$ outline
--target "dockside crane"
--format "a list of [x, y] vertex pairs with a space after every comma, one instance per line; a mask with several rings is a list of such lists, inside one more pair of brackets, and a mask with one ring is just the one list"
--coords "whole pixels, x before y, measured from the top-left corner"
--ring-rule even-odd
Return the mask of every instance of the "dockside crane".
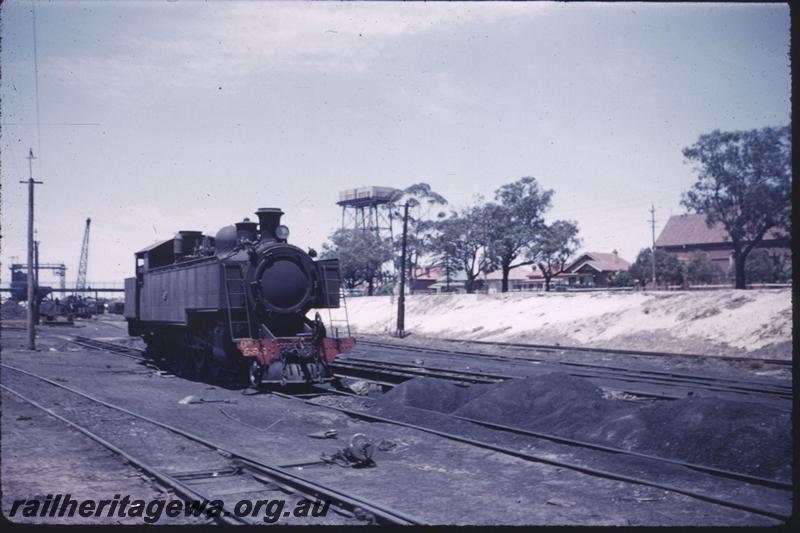
[[87, 218], [81, 250], [76, 287], [78, 289], [86, 289], [86, 284], [88, 260], [88, 255], [89, 241], [91, 218]]

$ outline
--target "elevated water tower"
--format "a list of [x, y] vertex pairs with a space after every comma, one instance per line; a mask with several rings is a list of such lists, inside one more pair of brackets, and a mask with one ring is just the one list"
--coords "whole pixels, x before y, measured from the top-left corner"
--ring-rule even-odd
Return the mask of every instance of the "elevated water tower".
[[370, 186], [345, 190], [340, 192], [337, 204], [342, 207], [342, 229], [363, 229], [367, 231], [373, 231], [379, 238], [383, 235], [393, 240], [393, 233], [392, 226], [394, 202], [402, 196], [402, 191], [391, 187]]

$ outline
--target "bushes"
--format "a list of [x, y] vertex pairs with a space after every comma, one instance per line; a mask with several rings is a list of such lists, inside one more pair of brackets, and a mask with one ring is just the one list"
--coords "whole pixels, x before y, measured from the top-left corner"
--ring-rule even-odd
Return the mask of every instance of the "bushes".
[[783, 253], [778, 252], [772, 253], [764, 249], [756, 249], [751, 251], [746, 260], [745, 265], [745, 277], [748, 283], [785, 283], [791, 281], [792, 275], [791, 264]]
[[720, 266], [710, 258], [708, 254], [704, 252], [696, 252], [686, 265], [687, 280], [691, 285], [720, 283], [725, 281], [725, 274]]

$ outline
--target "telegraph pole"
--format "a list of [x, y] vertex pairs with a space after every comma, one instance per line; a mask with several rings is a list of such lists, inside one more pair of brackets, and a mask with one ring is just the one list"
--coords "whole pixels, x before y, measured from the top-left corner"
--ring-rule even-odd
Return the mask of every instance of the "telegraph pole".
[[656, 258], [655, 235], [655, 213], [654, 206], [655, 205], [651, 204], [651, 216], [650, 223], [651, 221], [652, 239], [652, 276], [653, 288], [656, 289]]
[[[34, 291], [35, 295], [38, 295], [39, 289], [39, 241], [34, 239], [34, 270], [35, 274], [34, 281]], [[34, 314], [34, 321], [37, 326], [40, 322], [39, 315], [38, 298], [34, 298], [35, 305]]]
[[400, 284], [398, 302], [397, 325], [396, 335], [401, 338], [405, 335], [404, 324], [405, 283], [406, 271], [405, 273], [406, 263], [407, 239], [408, 209], [410, 204], [407, 201], [404, 205], [404, 211], [401, 258], [400, 279]]
[[27, 261], [27, 316], [28, 350], [35, 350], [35, 319], [34, 312], [35, 308], [34, 273], [34, 185], [43, 183], [44, 182], [34, 180], [32, 176], [32, 162], [35, 158], [32, 149], [30, 149], [28, 158], [29, 162], [29, 180], [19, 182], [28, 184], [28, 238]]

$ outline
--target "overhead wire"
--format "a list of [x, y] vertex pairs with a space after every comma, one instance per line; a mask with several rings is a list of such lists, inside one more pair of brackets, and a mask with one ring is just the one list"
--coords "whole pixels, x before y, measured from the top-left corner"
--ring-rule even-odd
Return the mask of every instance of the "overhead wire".
[[621, 205], [626, 205], [641, 202], [645, 200], [650, 200], [655, 193], [660, 193], [669, 192], [680, 189], [684, 189], [687, 187], [681, 186], [674, 186], [672, 187], [658, 189], [649, 193], [645, 193], [635, 196], [597, 204], [591, 204], [580, 207], [571, 207], [565, 210], [559, 210], [560, 213], [566, 213], [583, 212], [593, 210]]
[[41, 140], [40, 102], [39, 93], [39, 78], [38, 55], [36, 21], [35, 0], [31, 0], [32, 10], [33, 41], [34, 63], [34, 87], [37, 136], [37, 142], [39, 174], [42, 175]]

